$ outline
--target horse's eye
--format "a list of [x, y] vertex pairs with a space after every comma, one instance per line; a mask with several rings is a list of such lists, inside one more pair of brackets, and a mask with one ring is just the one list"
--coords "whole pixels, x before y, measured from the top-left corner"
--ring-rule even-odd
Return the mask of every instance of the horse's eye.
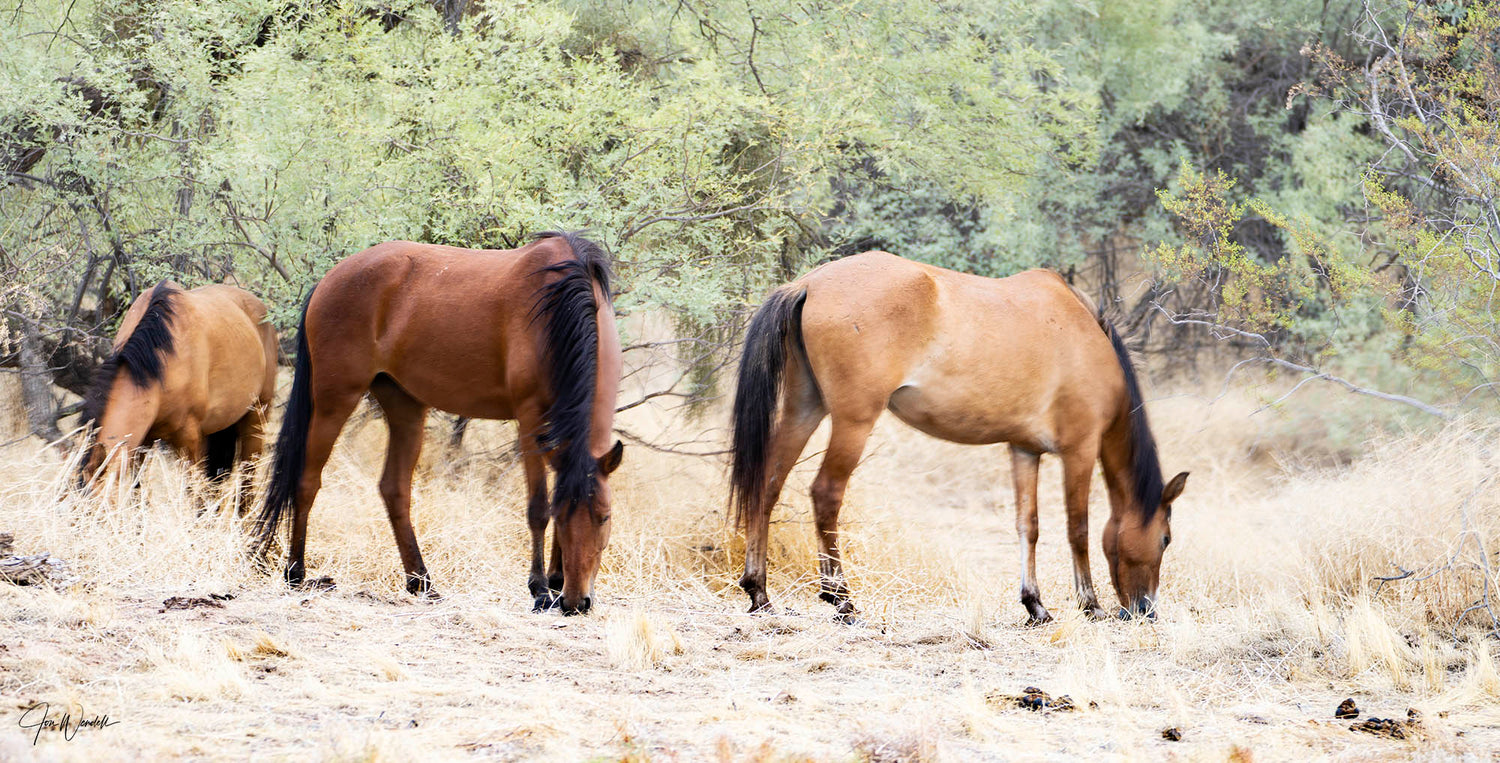
[[1171, 542], [1171, 538], [1170, 534], [1164, 535], [1162, 545], [1163, 551], [1169, 546]]

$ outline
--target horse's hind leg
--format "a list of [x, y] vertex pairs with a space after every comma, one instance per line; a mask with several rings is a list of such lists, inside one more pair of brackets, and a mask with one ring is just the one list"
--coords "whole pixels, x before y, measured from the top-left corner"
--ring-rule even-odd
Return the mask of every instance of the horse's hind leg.
[[1106, 615], [1100, 606], [1092, 582], [1088, 551], [1088, 502], [1097, 451], [1096, 447], [1084, 447], [1074, 451], [1062, 453], [1064, 484], [1068, 529], [1068, 537], [1072, 552], [1074, 564], [1075, 588], [1081, 609], [1090, 617], [1101, 618]]
[[811, 491], [814, 506], [815, 520], [820, 545], [821, 599], [834, 605], [841, 619], [851, 618], [855, 612], [842, 571], [841, 556], [838, 546], [838, 517], [849, 478], [858, 463], [875, 420], [874, 416], [857, 419], [840, 419], [835, 415], [829, 446]]
[[788, 370], [781, 411], [772, 436], [772, 455], [766, 486], [757, 504], [750, 507], [749, 515], [745, 517], [746, 527], [745, 572], [739, 583], [751, 599], [750, 612], [765, 611], [770, 607], [766, 584], [770, 516], [789, 473], [793, 469], [812, 434], [826, 415], [826, 411], [803, 371], [794, 366]]
[[1040, 454], [1011, 445], [1013, 479], [1015, 493], [1016, 525], [1021, 553], [1022, 570], [1021, 575], [1020, 600], [1027, 610], [1030, 624], [1048, 622], [1052, 616], [1042, 604], [1036, 577], [1036, 544], [1039, 536], [1037, 494], [1038, 472]]
[[412, 477], [422, 446], [427, 408], [392, 381], [382, 377], [370, 389], [384, 413], [389, 429], [389, 441], [384, 470], [379, 485], [380, 492], [387, 509], [404, 568], [407, 592], [417, 595], [437, 596], [431, 585], [431, 580], [421, 556], [410, 516], [410, 508]]
[[[305, 574], [305, 552], [308, 522], [312, 506], [321, 487], [321, 475], [343, 425], [359, 402], [363, 389], [351, 388], [338, 394], [314, 394], [313, 409], [307, 432], [305, 465], [296, 495], [285, 576], [288, 583], [295, 587], [303, 587]], [[330, 587], [333, 581], [325, 577], [313, 582], [318, 587]]]

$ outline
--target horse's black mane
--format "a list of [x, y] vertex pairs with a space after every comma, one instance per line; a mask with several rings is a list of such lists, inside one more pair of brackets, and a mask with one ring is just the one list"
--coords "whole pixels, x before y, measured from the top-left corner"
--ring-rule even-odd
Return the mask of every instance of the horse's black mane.
[[83, 423], [90, 425], [95, 424], [102, 415], [115, 379], [122, 367], [128, 373], [133, 384], [142, 389], [163, 378], [163, 358], [175, 349], [171, 327], [175, 312], [173, 300], [182, 291], [163, 280], [152, 289], [147, 307], [132, 333], [120, 347], [107, 358], [97, 371], [83, 407]]
[[1109, 338], [1123, 373], [1128, 398], [1130, 426], [1130, 457], [1135, 496], [1143, 525], [1151, 521], [1160, 505], [1164, 487], [1164, 482], [1155, 440], [1150, 429], [1139, 384], [1128, 349], [1118, 331], [1104, 316], [1102, 308], [1097, 318]]
[[564, 516], [583, 504], [592, 508], [598, 463], [589, 450], [598, 367], [598, 310], [592, 285], [597, 282], [607, 302], [610, 298], [611, 267], [607, 251], [578, 232], [546, 231], [537, 235], [536, 239], [561, 238], [571, 247], [573, 258], [542, 269], [541, 273], [556, 273], [562, 276], [542, 288], [532, 314], [534, 320], [541, 319], [545, 322], [544, 345], [554, 402], [545, 415], [538, 439], [541, 447], [554, 455], [556, 476], [551, 509], [556, 516]]

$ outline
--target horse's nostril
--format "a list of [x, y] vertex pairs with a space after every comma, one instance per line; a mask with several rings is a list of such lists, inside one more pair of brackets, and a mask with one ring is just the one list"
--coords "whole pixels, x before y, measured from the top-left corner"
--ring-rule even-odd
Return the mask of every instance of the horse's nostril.
[[592, 598], [589, 596], [585, 596], [580, 607], [580, 613], [586, 613], [590, 610], [592, 602]]

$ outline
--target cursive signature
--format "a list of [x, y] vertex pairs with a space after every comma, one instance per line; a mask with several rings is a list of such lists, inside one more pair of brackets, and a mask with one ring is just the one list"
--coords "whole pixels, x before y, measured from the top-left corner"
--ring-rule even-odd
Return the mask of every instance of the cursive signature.
[[51, 717], [50, 704], [46, 702], [38, 702], [25, 710], [19, 722], [20, 728], [28, 730], [34, 730], [33, 745], [36, 745], [43, 731], [60, 731], [66, 741], [71, 741], [83, 728], [100, 729], [119, 724], [119, 720], [111, 720], [108, 714], [89, 717], [84, 715], [80, 707], [79, 717], [75, 720], [71, 711], [64, 713], [59, 719]]

